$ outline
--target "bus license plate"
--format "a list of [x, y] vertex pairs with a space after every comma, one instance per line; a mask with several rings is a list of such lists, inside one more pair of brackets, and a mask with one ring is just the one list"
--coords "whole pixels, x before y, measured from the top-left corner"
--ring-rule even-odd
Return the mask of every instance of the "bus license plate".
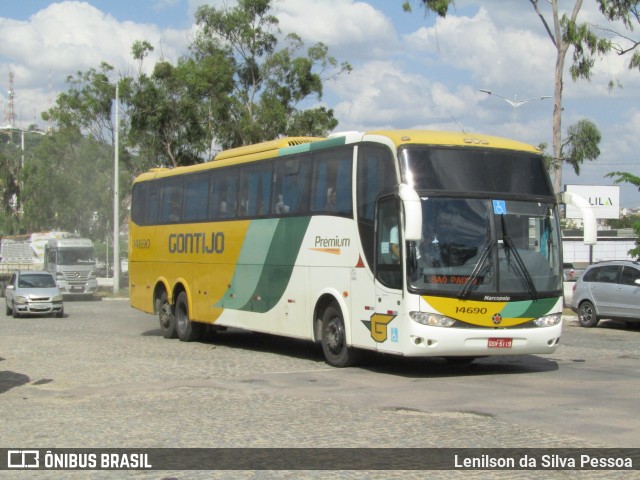
[[511, 348], [512, 346], [512, 338], [489, 338], [488, 341], [488, 348]]

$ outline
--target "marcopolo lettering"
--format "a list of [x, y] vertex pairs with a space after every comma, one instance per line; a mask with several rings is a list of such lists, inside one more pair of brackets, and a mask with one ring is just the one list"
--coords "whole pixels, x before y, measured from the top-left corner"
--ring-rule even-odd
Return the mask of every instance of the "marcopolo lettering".
[[220, 254], [224, 252], [225, 242], [224, 233], [220, 232], [212, 232], [211, 234], [199, 233], [176, 233], [169, 235], [168, 242], [169, 253], [202, 254]]

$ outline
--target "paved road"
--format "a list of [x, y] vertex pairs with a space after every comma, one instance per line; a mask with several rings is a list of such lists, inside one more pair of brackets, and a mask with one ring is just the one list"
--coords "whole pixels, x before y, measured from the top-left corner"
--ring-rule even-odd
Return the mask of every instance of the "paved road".
[[[554, 355], [480, 359], [470, 366], [452, 366], [438, 359], [408, 359], [373, 356], [358, 368], [336, 369], [325, 364], [320, 349], [306, 342], [235, 331], [222, 333], [208, 342], [190, 343], [163, 339], [155, 317], [135, 311], [123, 299], [88, 302], [67, 302], [65, 319], [0, 317], [0, 448], [162, 447], [640, 447], [640, 416], [636, 415], [639, 395], [640, 331], [609, 322], [596, 329], [583, 329], [570, 317], [566, 318], [562, 345]], [[179, 478], [211, 478], [211, 473], [190, 473]], [[280, 478], [263, 473], [245, 478]], [[402, 474], [396, 478], [421, 478]], [[161, 478], [158, 473], [144, 478]]]

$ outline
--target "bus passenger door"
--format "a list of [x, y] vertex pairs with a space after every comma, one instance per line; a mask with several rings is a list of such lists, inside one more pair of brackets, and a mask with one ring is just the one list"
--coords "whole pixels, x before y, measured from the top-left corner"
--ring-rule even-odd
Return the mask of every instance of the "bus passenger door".
[[379, 200], [377, 206], [375, 234], [376, 238], [375, 267], [375, 312], [371, 318], [371, 330], [372, 336], [376, 343], [378, 351], [393, 352], [401, 352], [399, 313], [401, 309], [403, 294], [403, 251], [402, 231], [400, 223], [400, 202], [397, 196], [388, 196]]

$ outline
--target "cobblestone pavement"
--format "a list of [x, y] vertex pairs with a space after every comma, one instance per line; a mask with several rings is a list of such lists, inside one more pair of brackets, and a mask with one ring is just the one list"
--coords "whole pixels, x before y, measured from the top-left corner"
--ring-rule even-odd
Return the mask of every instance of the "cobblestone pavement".
[[[91, 302], [67, 302], [65, 318], [0, 318], [0, 448], [41, 448], [294, 447], [511, 447], [515, 448], [592, 447], [640, 447], [639, 421], [631, 412], [639, 397], [638, 374], [640, 331], [611, 328], [582, 330], [570, 316], [565, 321], [566, 342], [551, 358], [534, 356], [478, 360], [470, 366], [451, 366], [437, 359], [410, 360], [372, 356], [360, 368], [336, 369], [325, 364], [320, 349], [310, 343], [242, 332], [224, 332], [210, 341], [191, 343], [162, 339], [155, 317], [132, 310], [123, 299]], [[30, 472], [30, 478], [398, 478], [549, 478], [569, 478], [571, 471], [545, 472], [536, 471], [338, 472], [196, 472], [39, 472]], [[633, 478], [626, 472], [580, 472], [584, 478]], [[608, 400], [611, 409], [607, 411], [607, 398], [624, 387], [625, 393]], [[616, 349], [602, 346], [603, 332]], [[620, 386], [626, 374], [636, 381]], [[20, 473], [12, 477], [1, 471], [3, 478], [28, 478]], [[593, 385], [590, 398], [583, 393]]]

